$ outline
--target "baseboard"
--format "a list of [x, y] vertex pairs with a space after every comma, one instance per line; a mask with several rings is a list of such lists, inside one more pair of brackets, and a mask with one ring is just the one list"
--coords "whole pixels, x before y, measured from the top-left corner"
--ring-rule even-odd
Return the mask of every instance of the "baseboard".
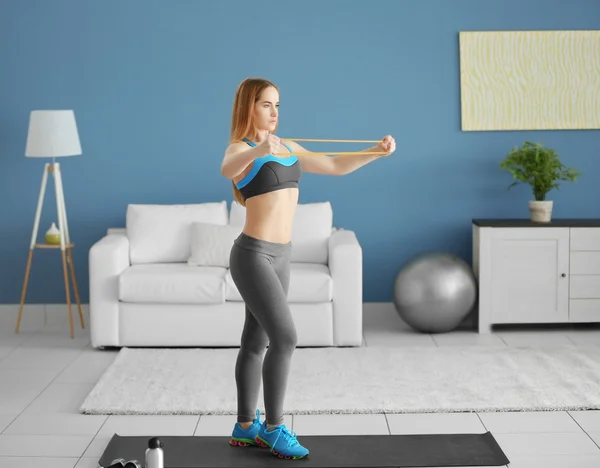
[[[371, 314], [388, 316], [392, 315], [397, 316], [395, 306], [393, 302], [365, 302], [363, 305], [363, 316], [365, 317]], [[477, 308], [470, 313], [463, 320], [454, 330], [461, 331], [473, 331], [477, 330]], [[400, 317], [399, 320], [403, 320]], [[410, 327], [407, 324], [406, 327]]]
[[[20, 327], [20, 331], [33, 331], [42, 328], [68, 327], [68, 307], [66, 303], [62, 304], [31, 304], [25, 303], [23, 310]], [[0, 304], [0, 329], [5, 330], [15, 329], [17, 323], [20, 304]], [[79, 326], [79, 311], [76, 303], [71, 303], [71, 310], [74, 325]], [[85, 303], [82, 308], [86, 329], [89, 322], [89, 304]]]
[[[46, 327], [68, 327], [68, 313], [67, 304], [26, 304], [24, 306], [20, 329], [23, 330], [33, 330]], [[0, 329], [5, 330], [14, 329], [16, 326], [20, 304], [0, 304]], [[394, 307], [393, 302], [367, 302], [363, 303], [364, 309], [363, 313], [367, 314], [371, 311], [382, 309], [393, 311]], [[476, 312], [472, 312], [465, 318], [457, 328], [457, 330], [473, 330], [476, 326]], [[71, 303], [74, 324], [79, 324], [79, 315], [77, 304]], [[82, 306], [86, 328], [89, 323], [89, 304], [85, 303]]]

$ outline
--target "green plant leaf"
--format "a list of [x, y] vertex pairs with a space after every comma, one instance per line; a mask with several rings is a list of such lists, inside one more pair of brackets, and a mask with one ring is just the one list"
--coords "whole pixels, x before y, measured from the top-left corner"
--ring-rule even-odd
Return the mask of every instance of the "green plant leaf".
[[555, 151], [540, 144], [527, 141], [520, 147], [514, 147], [500, 163], [500, 168], [510, 173], [515, 180], [509, 185], [509, 189], [521, 183], [530, 184], [535, 201], [544, 201], [547, 193], [554, 189], [559, 190], [560, 186], [559, 181], [576, 181], [581, 174], [574, 168], [567, 168], [562, 164], [558, 155]]

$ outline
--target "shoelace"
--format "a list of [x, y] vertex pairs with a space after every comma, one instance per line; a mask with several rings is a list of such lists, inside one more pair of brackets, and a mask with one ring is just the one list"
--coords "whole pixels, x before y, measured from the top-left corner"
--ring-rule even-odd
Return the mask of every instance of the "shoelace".
[[275, 447], [279, 437], [283, 436], [284, 439], [288, 447], [298, 445], [299, 443], [296, 438], [296, 432], [292, 430], [288, 430], [285, 425], [283, 425], [275, 430], [279, 433], [278, 434], [272, 447]]

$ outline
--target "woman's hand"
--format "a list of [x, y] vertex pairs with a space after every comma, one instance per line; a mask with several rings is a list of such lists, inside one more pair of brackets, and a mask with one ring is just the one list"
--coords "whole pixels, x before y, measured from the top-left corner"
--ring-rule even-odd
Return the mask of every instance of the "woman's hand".
[[280, 138], [272, 134], [268, 134], [267, 138], [262, 142], [258, 146], [265, 157], [266, 155], [273, 154], [282, 153], [282, 147]]
[[390, 135], [386, 135], [382, 140], [376, 147], [376, 151], [386, 153], [382, 156], [388, 156], [394, 152], [396, 148], [396, 144], [394, 138]]

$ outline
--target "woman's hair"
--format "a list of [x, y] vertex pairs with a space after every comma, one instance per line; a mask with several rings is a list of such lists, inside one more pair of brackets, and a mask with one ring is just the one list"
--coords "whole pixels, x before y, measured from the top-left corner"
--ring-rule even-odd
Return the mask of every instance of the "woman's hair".
[[[253, 141], [257, 133], [257, 129], [254, 117], [254, 106], [265, 89], [269, 87], [273, 87], [279, 91], [278, 87], [270, 81], [260, 78], [247, 78], [239, 85], [235, 94], [232, 114], [230, 143], [242, 141], [245, 136]], [[233, 194], [234, 198], [240, 205], [245, 206], [245, 200], [232, 179]]]

